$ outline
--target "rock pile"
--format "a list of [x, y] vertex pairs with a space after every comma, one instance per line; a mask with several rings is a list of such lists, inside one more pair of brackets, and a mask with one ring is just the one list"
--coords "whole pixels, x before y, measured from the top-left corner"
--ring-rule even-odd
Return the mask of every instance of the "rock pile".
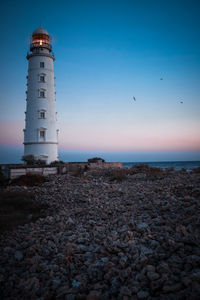
[[[49, 181], [40, 186], [26, 188], [35, 194], [37, 202], [48, 205], [47, 217], [41, 218], [34, 223], [30, 223], [3, 234], [1, 238], [0, 250], [1, 254], [0, 261], [0, 284], [1, 299], [38, 299], [43, 300], [62, 299], [66, 300], [81, 299], [104, 299], [200, 299], [200, 250], [199, 245], [200, 237], [199, 233], [200, 225], [199, 205], [200, 195], [200, 175], [186, 172], [172, 172], [159, 178], [150, 178], [144, 173], [130, 175], [121, 182], [111, 180], [104, 171], [93, 170], [86, 173], [81, 177], [73, 177], [68, 174], [49, 177]], [[8, 190], [23, 190], [24, 187], [9, 186]]]

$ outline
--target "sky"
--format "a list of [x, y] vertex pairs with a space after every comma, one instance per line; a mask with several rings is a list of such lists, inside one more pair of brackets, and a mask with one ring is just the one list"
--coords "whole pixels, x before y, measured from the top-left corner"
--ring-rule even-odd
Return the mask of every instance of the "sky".
[[0, 59], [0, 80], [1, 84], [0, 103], [0, 163], [19, 162], [23, 152], [24, 112], [26, 108], [26, 78], [28, 65], [26, 57], [32, 32], [41, 25], [49, 32], [52, 38], [55, 57], [56, 95], [56, 107], [58, 114], [59, 142], [59, 151], [61, 159], [70, 160], [84, 160], [94, 155], [101, 155], [109, 160], [134, 161], [200, 160], [200, 16], [200, 1], [170, 0], [165, 1], [149, 0], [106, 0], [82, 0], [58, 1], [46, 0], [34, 2], [21, 0], [17, 1], [7, 0], [0, 3], [0, 32], [1, 36]]

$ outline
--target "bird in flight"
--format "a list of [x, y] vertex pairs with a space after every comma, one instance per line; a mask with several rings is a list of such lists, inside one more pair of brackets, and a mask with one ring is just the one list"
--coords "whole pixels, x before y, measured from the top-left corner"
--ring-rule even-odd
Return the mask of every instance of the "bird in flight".
[[133, 95], [133, 100], [136, 101], [136, 99]]
[[181, 104], [183, 104], [183, 101], [180, 101]]
[[160, 78], [160, 80], [163, 80], [163, 78]]

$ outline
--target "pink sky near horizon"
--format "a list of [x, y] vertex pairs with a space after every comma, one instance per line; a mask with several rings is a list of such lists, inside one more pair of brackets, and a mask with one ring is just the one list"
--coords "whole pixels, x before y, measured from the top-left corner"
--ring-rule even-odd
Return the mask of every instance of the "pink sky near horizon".
[[[163, 123], [163, 124], [156, 128], [156, 124], [150, 124], [146, 126], [135, 128], [130, 127], [127, 131], [127, 126], [122, 124], [118, 125], [116, 124], [112, 125], [105, 122], [100, 126], [89, 124], [91, 123], [71, 122], [60, 122], [58, 127], [60, 131], [59, 138], [59, 148], [67, 150], [74, 149], [74, 150], [113, 151], [192, 151], [200, 151], [200, 139], [197, 127], [190, 124], [190, 129], [186, 126], [183, 128], [170, 126]], [[0, 121], [0, 145], [9, 145], [18, 146], [23, 145], [23, 134], [24, 122], [15, 120], [11, 121]]]

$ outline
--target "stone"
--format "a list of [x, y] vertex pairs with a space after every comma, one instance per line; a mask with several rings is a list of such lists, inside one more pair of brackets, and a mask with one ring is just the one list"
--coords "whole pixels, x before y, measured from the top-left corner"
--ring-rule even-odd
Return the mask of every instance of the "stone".
[[23, 287], [24, 285], [25, 290], [32, 290], [33, 288], [38, 289], [40, 285], [39, 282], [39, 280], [35, 277], [31, 278], [30, 278], [23, 282]]
[[126, 266], [128, 258], [126, 257], [128, 256], [122, 256], [119, 261], [120, 266], [124, 268]]
[[68, 217], [67, 222], [66, 220], [66, 225], [69, 226], [74, 225], [75, 224], [71, 217]]
[[124, 296], [128, 296], [131, 297], [131, 293], [132, 294], [130, 289], [128, 287], [124, 286], [122, 288], [121, 286], [120, 293], [120, 294]]
[[154, 272], [147, 272], [147, 276], [150, 281], [156, 280], [159, 279], [160, 275], [158, 273]]
[[99, 294], [97, 293], [98, 294], [93, 293], [95, 294], [91, 294], [87, 295], [86, 300], [100, 300], [101, 299]]
[[194, 269], [190, 275], [190, 277], [192, 280], [196, 280], [196, 281], [200, 282], [200, 269]]
[[150, 246], [154, 249], [158, 247], [160, 245], [158, 241], [154, 240], [151, 240], [150, 242]]
[[4, 253], [9, 253], [9, 254], [13, 252], [13, 249], [10, 247], [6, 247], [3, 249]]
[[144, 230], [149, 228], [148, 224], [144, 222], [139, 223], [137, 225], [137, 229], [140, 230]]
[[17, 260], [20, 261], [23, 259], [23, 253], [20, 251], [16, 251], [14, 255]]
[[65, 296], [65, 300], [75, 300], [76, 299], [76, 295], [74, 294], [69, 294]]
[[161, 289], [163, 283], [162, 280], [153, 280], [155, 281], [151, 281], [150, 286], [151, 290], [153, 293], [158, 290], [162, 290]]
[[155, 268], [156, 269], [153, 265], [147, 265], [146, 267], [146, 271], [149, 272], [155, 272]]
[[192, 281], [193, 280], [189, 277], [185, 276], [183, 278], [182, 276], [181, 282], [187, 287], [189, 287], [191, 285]]
[[145, 246], [141, 245], [140, 248], [142, 254], [144, 255], [148, 255], [153, 253], [153, 250]]
[[61, 282], [61, 280], [57, 278], [58, 279], [53, 279], [52, 282], [53, 288], [56, 289], [60, 286]]
[[177, 283], [175, 284], [167, 285], [167, 284], [163, 286], [162, 290], [164, 291], [162, 292], [168, 293], [172, 292], [176, 292], [180, 290], [181, 290], [181, 285], [182, 287], [181, 283]]
[[150, 294], [146, 291], [141, 290], [141, 292], [140, 290], [137, 294], [138, 299], [147, 299], [149, 295]]
[[63, 298], [64, 295], [68, 294], [69, 289], [69, 285], [65, 285], [60, 287], [59, 287], [57, 291], [57, 296], [58, 300], [59, 298]]
[[102, 260], [101, 261], [105, 264], [109, 262], [109, 258], [108, 257], [104, 257], [100, 259]]

